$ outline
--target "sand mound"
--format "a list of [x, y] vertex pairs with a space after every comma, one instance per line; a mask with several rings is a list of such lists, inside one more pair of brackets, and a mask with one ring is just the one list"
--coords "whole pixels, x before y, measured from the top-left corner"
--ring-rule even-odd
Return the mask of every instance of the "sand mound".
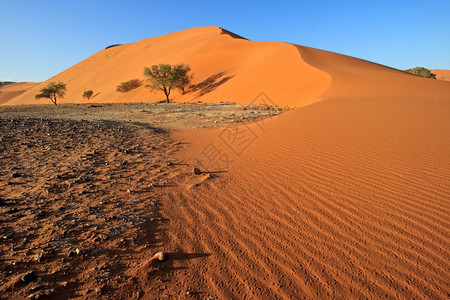
[[14, 83], [6, 85], [1, 85], [0, 88], [0, 105], [5, 103], [9, 101], [17, 96], [34, 87], [38, 83], [30, 82], [22, 82], [18, 83]]
[[436, 74], [436, 79], [441, 80], [450, 81], [450, 70], [436, 69], [432, 69], [434, 70], [429, 70], [434, 74]]

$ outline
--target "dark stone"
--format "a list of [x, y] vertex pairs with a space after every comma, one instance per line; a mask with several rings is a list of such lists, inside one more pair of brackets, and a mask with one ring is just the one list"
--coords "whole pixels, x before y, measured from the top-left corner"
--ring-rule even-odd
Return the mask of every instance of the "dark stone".
[[12, 174], [12, 177], [15, 178], [22, 177], [22, 174], [16, 172]]
[[6, 205], [5, 201], [1, 198], [0, 199], [0, 207], [5, 206], [6, 206]]
[[194, 168], [193, 171], [194, 174], [198, 175], [202, 174], [202, 171], [198, 168]]
[[22, 276], [21, 279], [23, 282], [28, 283], [34, 280], [36, 276], [34, 273], [34, 271], [32, 271]]

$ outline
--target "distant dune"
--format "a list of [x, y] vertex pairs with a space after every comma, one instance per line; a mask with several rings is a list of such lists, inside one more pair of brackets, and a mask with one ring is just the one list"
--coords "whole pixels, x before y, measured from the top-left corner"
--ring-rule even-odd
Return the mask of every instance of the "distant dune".
[[22, 82], [18, 83], [9, 83], [6, 85], [1, 85], [0, 88], [0, 105], [5, 103], [16, 97], [21, 94], [37, 85], [37, 83], [31, 82]]
[[[278, 42], [251, 42], [215, 26], [190, 29], [103, 50], [51, 79], [68, 83], [66, 102], [82, 102], [81, 93], [88, 88], [99, 94], [92, 101], [106, 102], [143, 101], [165, 99], [161, 93], [151, 93], [143, 87], [125, 94], [114, 92], [118, 83], [134, 78], [143, 79], [142, 68], [158, 63], [185, 63], [191, 65], [197, 90], [185, 95], [173, 94], [174, 101], [236, 102], [243, 103], [259, 101], [298, 108], [261, 122], [226, 128], [175, 132], [171, 136], [185, 148], [177, 154], [179, 163], [216, 172], [201, 185], [193, 185], [184, 179], [176, 184], [182, 188], [175, 193], [160, 191], [164, 198], [161, 214], [169, 220], [164, 248], [193, 257], [170, 267], [179, 271], [171, 273], [167, 284], [175, 288], [189, 287], [212, 294], [219, 299], [276, 299], [321, 298], [353, 299], [360, 298], [448, 299], [450, 283], [450, 166], [450, 82], [417, 77], [395, 69], [347, 56], [307, 47]], [[47, 82], [43, 82], [11, 100], [7, 104], [36, 103], [33, 96]]]
[[433, 70], [429, 70], [434, 74], [436, 74], [436, 79], [448, 81], [450, 81], [450, 70], [436, 69], [431, 69]]

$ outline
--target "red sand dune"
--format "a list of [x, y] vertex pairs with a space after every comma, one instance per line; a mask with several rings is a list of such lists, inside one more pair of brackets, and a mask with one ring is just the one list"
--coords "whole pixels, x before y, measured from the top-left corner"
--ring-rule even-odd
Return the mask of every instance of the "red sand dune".
[[240, 103], [249, 103], [262, 91], [279, 99], [280, 105], [301, 105], [310, 103], [311, 99], [326, 89], [331, 81], [329, 75], [312, 67], [301, 59], [298, 50], [293, 45], [279, 42], [252, 42], [216, 27], [200, 27], [173, 33], [103, 50], [10, 101], [7, 105], [38, 103], [50, 103], [47, 99], [35, 100], [34, 95], [50, 81], [62, 81], [67, 83], [67, 94], [61, 103], [76, 103], [87, 102], [82, 96], [84, 90], [93, 90], [96, 95], [90, 102], [129, 102], [161, 100], [165, 98], [162, 92], [151, 92], [143, 86], [127, 93], [116, 93], [116, 86], [122, 82], [135, 78], [144, 80], [143, 71], [144, 67], [160, 63], [185, 63], [191, 66], [194, 78], [193, 84], [199, 84], [197, 91], [183, 95], [177, 92], [172, 93], [171, 98], [175, 101], [194, 101], [201, 100], [207, 102], [234, 101]]
[[[142, 87], [125, 95], [114, 92], [116, 83], [136, 77], [140, 78], [144, 66], [159, 62], [191, 64], [196, 84], [211, 76], [225, 72], [218, 80], [228, 80], [197, 99], [210, 102], [229, 101], [249, 103], [262, 91], [276, 104], [299, 107], [277, 117], [254, 124], [222, 129], [188, 131], [173, 133], [173, 138], [187, 143], [184, 151], [178, 154], [179, 161], [210, 171], [225, 171], [208, 180], [203, 175], [181, 176], [178, 183], [184, 189], [166, 195], [162, 214], [170, 220], [165, 247], [171, 251], [192, 254], [192, 259], [174, 262], [170, 281], [173, 286], [216, 295], [218, 299], [237, 298], [273, 299], [278, 298], [415, 298], [448, 299], [450, 292], [449, 230], [450, 226], [450, 82], [421, 78], [390, 68], [343, 55], [285, 43], [253, 42], [223, 34], [218, 27], [192, 29], [104, 50], [51, 79], [67, 81], [69, 90], [66, 102], [80, 102], [83, 88], [100, 92], [94, 101], [131, 101], [163, 99], [163, 95], [150, 93]], [[39, 86], [13, 99], [11, 103], [27, 103]], [[191, 101], [198, 93], [175, 97], [177, 101]], [[194, 184], [204, 179], [202, 186]]]
[[436, 75], [436, 79], [441, 80], [450, 81], [450, 70], [436, 69], [432, 69], [431, 72]]

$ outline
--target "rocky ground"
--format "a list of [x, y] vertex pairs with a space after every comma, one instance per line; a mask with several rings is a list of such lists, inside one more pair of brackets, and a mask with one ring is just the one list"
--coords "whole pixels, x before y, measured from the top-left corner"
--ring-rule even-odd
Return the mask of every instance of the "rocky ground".
[[179, 143], [170, 139], [167, 130], [196, 127], [221, 126], [231, 122], [248, 121], [281, 113], [278, 109], [239, 106], [232, 104], [205, 105], [199, 104], [141, 104], [122, 105], [67, 105], [59, 107], [44, 106], [1, 108], [0, 118], [0, 299], [43, 298], [60, 299], [153, 299], [169, 297], [170, 293], [164, 289], [173, 269], [169, 252], [165, 263], [153, 258], [155, 253], [164, 249], [166, 218], [159, 212], [163, 203], [161, 195], [169, 189], [176, 189], [171, 179], [177, 176], [195, 176], [192, 171], [194, 166], [188, 166], [173, 160], [170, 156], [180, 147]]
[[51, 118], [94, 121], [100, 120], [130, 123], [144, 124], [166, 130], [181, 130], [191, 128], [208, 128], [222, 126], [231, 123], [250, 121], [262, 118], [270, 117], [282, 113], [286, 108], [283, 109], [276, 107], [264, 105], [241, 105], [228, 102], [216, 104], [208, 104], [199, 102], [189, 103], [168, 103], [153, 102], [151, 103], [136, 103], [116, 104], [106, 103], [84, 104], [42, 105], [0, 106], [0, 117], [6, 118], [25, 117]]

